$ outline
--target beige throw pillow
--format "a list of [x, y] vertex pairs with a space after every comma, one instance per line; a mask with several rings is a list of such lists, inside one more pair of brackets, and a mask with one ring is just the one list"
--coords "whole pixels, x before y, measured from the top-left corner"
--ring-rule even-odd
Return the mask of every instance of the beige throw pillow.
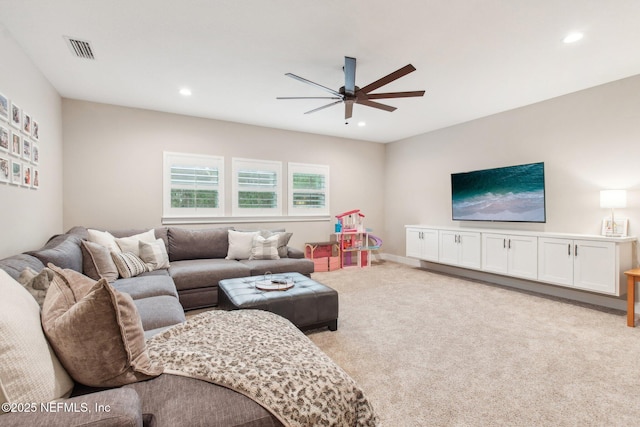
[[139, 249], [140, 257], [147, 267], [148, 271], [153, 271], [159, 269], [165, 269], [170, 267], [169, 259], [164, 241], [161, 239], [157, 239], [154, 243], [148, 243], [143, 241], [139, 241]]
[[253, 240], [255, 236], [259, 235], [259, 231], [253, 232], [244, 232], [229, 230], [228, 235], [229, 246], [226, 259], [249, 259], [251, 255], [251, 251], [253, 246]]
[[118, 292], [104, 278], [97, 282], [73, 270], [63, 270], [51, 265], [49, 266], [56, 274], [46, 298], [42, 313], [42, 324], [45, 332], [62, 363], [73, 378], [80, 383], [95, 387], [115, 387], [151, 378], [162, 373], [163, 368], [150, 360], [146, 348], [142, 323], [132, 298], [127, 294]]
[[97, 280], [104, 278], [111, 283], [118, 279], [119, 274], [116, 266], [107, 247], [100, 244], [84, 240], [81, 242], [81, 246], [83, 257], [83, 273], [92, 279]]
[[[49, 345], [41, 327], [40, 316], [40, 307], [26, 289], [0, 268], [0, 349], [0, 403], [16, 403], [45, 402], [69, 396], [73, 388], [74, 384]], [[0, 409], [0, 419], [3, 412]]]
[[279, 235], [276, 234], [270, 237], [266, 238], [259, 235], [254, 236], [250, 259], [262, 259], [275, 260], [280, 259], [278, 253], [278, 249]]
[[127, 237], [119, 238], [114, 239], [122, 252], [130, 252], [139, 257], [139, 242], [142, 241], [148, 243], [152, 243], [156, 241], [155, 233], [153, 229], [146, 232]]
[[47, 268], [45, 268], [39, 272], [37, 272], [31, 268], [28, 267], [23, 270], [18, 278], [18, 282], [25, 287], [25, 288], [34, 298], [40, 307], [42, 307], [46, 294], [54, 275], [53, 271]]
[[111, 251], [121, 252], [119, 247], [116, 242], [115, 237], [107, 231], [102, 231], [91, 229], [87, 229], [88, 235], [88, 240], [92, 242], [97, 243], [108, 248], [110, 252]]

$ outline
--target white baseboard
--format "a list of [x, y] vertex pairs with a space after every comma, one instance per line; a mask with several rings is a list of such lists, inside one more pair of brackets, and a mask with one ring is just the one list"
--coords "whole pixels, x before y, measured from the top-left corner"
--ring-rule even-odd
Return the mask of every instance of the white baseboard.
[[[531, 281], [473, 270], [424, 261], [412, 258], [390, 254], [382, 253], [382, 259], [399, 263], [436, 272], [458, 276], [474, 280], [482, 281], [499, 285], [555, 297], [567, 299], [617, 310], [626, 311], [626, 298], [600, 295], [584, 291], [579, 291], [567, 288]], [[638, 303], [636, 303], [636, 312], [638, 312]]]

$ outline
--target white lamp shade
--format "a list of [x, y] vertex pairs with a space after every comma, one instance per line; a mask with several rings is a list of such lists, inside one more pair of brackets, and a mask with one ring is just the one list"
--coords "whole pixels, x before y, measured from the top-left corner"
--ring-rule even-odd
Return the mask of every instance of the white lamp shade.
[[600, 190], [600, 208], [625, 208], [627, 205], [627, 190]]

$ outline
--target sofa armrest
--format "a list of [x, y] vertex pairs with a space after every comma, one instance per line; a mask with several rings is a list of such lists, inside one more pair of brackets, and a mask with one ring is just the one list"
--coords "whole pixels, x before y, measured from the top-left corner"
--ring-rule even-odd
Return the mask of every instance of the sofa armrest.
[[106, 426], [129, 427], [143, 427], [143, 419], [141, 401], [136, 391], [128, 388], [117, 388], [41, 404], [32, 404], [33, 412], [14, 412], [0, 415], [0, 425], [20, 427], [26, 426], [61, 427], [90, 425], [93, 427]]
[[291, 258], [295, 258], [297, 259], [304, 258], [304, 252], [298, 249], [293, 248], [291, 247], [287, 247], [288, 251], [288, 257]]

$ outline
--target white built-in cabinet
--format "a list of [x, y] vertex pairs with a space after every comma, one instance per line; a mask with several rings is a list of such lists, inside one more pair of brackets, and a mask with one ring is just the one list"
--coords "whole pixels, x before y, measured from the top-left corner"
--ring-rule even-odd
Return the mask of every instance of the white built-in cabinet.
[[475, 232], [448, 230], [439, 230], [439, 262], [468, 268], [480, 268], [481, 264], [480, 252], [481, 237], [480, 233]]
[[632, 247], [635, 237], [626, 237], [616, 238], [588, 235], [573, 235], [554, 233], [522, 231], [518, 232], [488, 229], [464, 229], [414, 225], [406, 227], [406, 253], [408, 257], [482, 271], [599, 293], [619, 296], [627, 292], [623, 272], [632, 268]]

